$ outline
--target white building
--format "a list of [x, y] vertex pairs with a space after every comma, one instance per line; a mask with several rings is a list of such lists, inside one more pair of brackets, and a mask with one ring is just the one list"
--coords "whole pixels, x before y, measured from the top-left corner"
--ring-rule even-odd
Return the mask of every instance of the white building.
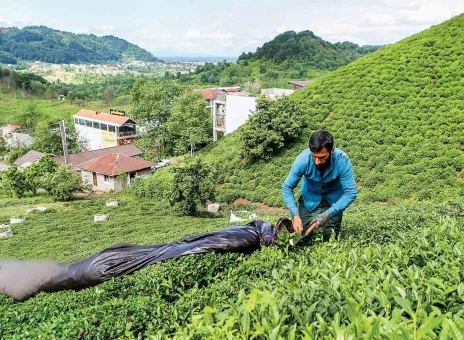
[[282, 96], [287, 96], [292, 94], [293, 92], [294, 94], [294, 90], [290, 89], [274, 88], [269, 88], [265, 89], [262, 89], [260, 94], [270, 98], [275, 99]]
[[207, 107], [211, 110], [213, 121], [213, 141], [217, 140], [219, 134], [230, 134], [236, 130], [247, 121], [251, 113], [255, 111], [256, 105], [256, 97], [251, 97], [249, 93], [241, 91], [239, 87], [231, 87], [229, 88], [205, 89], [202, 92], [203, 97], [208, 103]]
[[95, 150], [132, 143], [137, 139], [136, 122], [132, 119], [128, 117], [115, 114], [103, 113], [96, 111], [82, 109], [74, 115], [74, 122], [76, 130], [81, 138], [86, 141], [88, 151], [89, 150]]
[[227, 105], [225, 107], [225, 124], [224, 135], [230, 134], [236, 130], [247, 121], [251, 114], [255, 113], [256, 107], [256, 97], [249, 97], [230, 95], [226, 95], [226, 101]]

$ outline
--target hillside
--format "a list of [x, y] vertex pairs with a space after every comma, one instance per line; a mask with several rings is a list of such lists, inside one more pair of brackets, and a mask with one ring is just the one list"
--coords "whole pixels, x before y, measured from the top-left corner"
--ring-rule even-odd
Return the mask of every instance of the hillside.
[[159, 60], [147, 51], [122, 39], [112, 36], [108, 36], [98, 37], [92, 34], [77, 34], [56, 30], [43, 26], [30, 26], [19, 29], [14, 27], [10, 28], [0, 28], [0, 63], [11, 64], [15, 64], [18, 59], [37, 61], [59, 64], [80, 63], [103, 63], [115, 61], [139, 60], [144, 61], [155, 61]]
[[[401, 206], [380, 207], [375, 205], [351, 208], [344, 221], [345, 235], [341, 241], [291, 249], [281, 246], [265, 248], [252, 254], [209, 254], [188, 256], [154, 265], [121, 279], [115, 279], [89, 289], [40, 294], [22, 304], [0, 294], [0, 338], [131, 339], [145, 338], [162, 339], [247, 339], [253, 336], [260, 339], [391, 339], [395, 338], [420, 339], [458, 339], [464, 323], [462, 316], [464, 263], [459, 256], [464, 252], [463, 206], [452, 202], [445, 204], [405, 204]], [[156, 200], [124, 199], [120, 196], [121, 207], [105, 207], [105, 198], [79, 200], [67, 203], [47, 203], [43, 197], [10, 201], [0, 200], [0, 224], [7, 222], [10, 215], [22, 216], [27, 209], [38, 204], [49, 208], [48, 212], [29, 214], [25, 223], [13, 226], [15, 234], [11, 239], [0, 239], [0, 259], [50, 259], [69, 262], [86, 257], [116, 243], [152, 244], [170, 242], [183, 236], [219, 229], [227, 225], [227, 213], [217, 218], [178, 217]], [[93, 223], [93, 214], [110, 214], [110, 221], [98, 224]], [[256, 211], [260, 218], [275, 222], [279, 216]]]
[[204, 153], [204, 157], [218, 165], [222, 172], [220, 198], [227, 202], [240, 197], [273, 205], [282, 205], [280, 186], [285, 178], [296, 155], [305, 148], [313, 129], [327, 129], [333, 133], [336, 146], [347, 152], [353, 163], [360, 193], [358, 201], [387, 201], [397, 198], [440, 199], [446, 196], [457, 197], [464, 195], [464, 186], [462, 172], [464, 165], [464, 81], [464, 69], [462, 65], [462, 51], [464, 47], [464, 14], [446, 22], [391, 45], [322, 77], [291, 97], [304, 109], [307, 127], [300, 139], [269, 162], [260, 162], [250, 165], [241, 158], [240, 131], [223, 138], [213, 145]]
[[362, 46], [347, 41], [333, 44], [315, 35], [312, 31], [307, 30], [297, 33], [293, 31], [288, 31], [277, 36], [272, 40], [257, 48], [256, 52], [242, 53], [237, 60], [254, 60], [271, 61], [285, 68], [296, 68], [297, 65], [301, 67], [311, 67], [319, 69], [326, 69], [330, 70], [344, 65], [378, 49], [380, 46], [372, 46], [368, 45]]
[[[312, 31], [304, 31], [297, 33], [293, 31], [289, 31], [277, 36], [272, 40], [257, 48], [256, 52], [242, 53], [236, 63], [224, 62], [215, 64], [207, 63], [203, 66], [199, 66], [195, 72], [196, 76], [189, 77], [203, 84], [215, 84], [223, 86], [250, 83], [259, 83], [266, 87], [286, 87], [287, 80], [304, 79], [313, 79], [326, 72], [347, 64], [367, 54], [377, 50], [380, 46], [362, 46], [349, 42], [337, 43], [333, 44], [318, 37]], [[190, 79], [186, 74], [183, 78]]]

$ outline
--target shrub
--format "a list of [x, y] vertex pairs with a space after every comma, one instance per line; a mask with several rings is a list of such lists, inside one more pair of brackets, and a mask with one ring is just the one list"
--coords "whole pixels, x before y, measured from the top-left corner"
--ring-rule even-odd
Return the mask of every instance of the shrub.
[[243, 151], [244, 156], [254, 159], [269, 159], [285, 146], [286, 144], [299, 136], [302, 128], [302, 112], [300, 107], [294, 100], [289, 97], [282, 97], [276, 100], [271, 99], [264, 97], [260, 97], [257, 102], [256, 113], [252, 115], [242, 131]]
[[21, 198], [28, 189], [25, 177], [23, 172], [19, 171], [15, 166], [11, 166], [8, 170], [4, 171], [1, 176], [1, 181], [2, 189], [6, 192], [8, 196], [17, 198]]
[[61, 201], [66, 201], [72, 198], [73, 194], [79, 192], [85, 191], [89, 189], [89, 186], [82, 183], [82, 179], [80, 175], [66, 166], [59, 166], [56, 172], [52, 173], [48, 173], [42, 177], [41, 186], [48, 191], [51, 196], [56, 200]]
[[173, 181], [169, 197], [169, 201], [176, 211], [182, 214], [189, 215], [194, 215], [197, 213], [199, 204], [204, 205], [208, 199], [214, 199], [216, 188], [216, 169], [212, 166], [197, 159], [194, 161], [172, 167]]

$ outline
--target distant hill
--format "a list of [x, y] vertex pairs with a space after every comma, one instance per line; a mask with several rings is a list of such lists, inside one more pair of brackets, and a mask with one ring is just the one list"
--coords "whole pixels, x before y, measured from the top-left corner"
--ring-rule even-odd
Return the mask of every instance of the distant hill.
[[285, 64], [291, 68], [300, 67], [313, 67], [319, 69], [326, 69], [330, 70], [344, 65], [378, 49], [381, 46], [373, 46], [369, 45], [361, 46], [348, 41], [333, 44], [318, 37], [312, 31], [306, 30], [298, 33], [294, 31], [288, 31], [277, 36], [272, 40], [257, 48], [256, 52], [242, 53], [237, 60], [255, 60], [270, 61], [280, 65]]
[[[242, 53], [236, 63], [222, 62], [216, 64], [210, 63], [198, 67], [195, 73], [197, 82], [204, 84], [214, 84], [223, 86], [230, 85], [241, 85], [258, 82], [265, 87], [276, 87], [285, 86], [288, 80], [313, 79], [324, 73], [345, 65], [365, 55], [375, 51], [382, 46], [373, 46], [369, 45], [361, 46], [347, 41], [333, 44], [318, 37], [312, 31], [304, 31], [297, 33], [293, 31], [289, 31], [275, 37], [254, 52]], [[194, 77], [186, 75], [185, 80], [194, 80]]]
[[0, 28], [0, 63], [8, 63], [15, 64], [18, 59], [56, 63], [104, 63], [114, 61], [139, 60], [144, 61], [158, 61], [151, 53], [141, 48], [122, 39], [112, 36], [108, 36], [98, 37], [92, 34], [77, 34], [56, 30], [43, 26], [29, 26], [22, 29], [14, 28]]
[[219, 200], [232, 201], [239, 197], [272, 205], [282, 205], [281, 184], [287, 175], [296, 156], [307, 147], [309, 137], [314, 130], [323, 129], [333, 132], [336, 146], [347, 152], [352, 161], [359, 190], [358, 200], [365, 202], [388, 201], [392, 199], [440, 199], [464, 197], [464, 70], [462, 66], [464, 45], [464, 14], [386, 47], [323, 76], [310, 85], [290, 96], [302, 108], [306, 127], [297, 141], [285, 147], [281, 153], [268, 161], [249, 164], [242, 157], [240, 130], [224, 137], [212, 145], [203, 153], [205, 158], [218, 166], [222, 175]]

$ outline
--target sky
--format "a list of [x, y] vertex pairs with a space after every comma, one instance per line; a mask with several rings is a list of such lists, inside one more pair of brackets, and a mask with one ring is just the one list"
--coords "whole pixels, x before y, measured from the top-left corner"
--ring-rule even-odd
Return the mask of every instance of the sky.
[[127, 40], [151, 52], [156, 56], [171, 55], [200, 55], [237, 56], [243, 52], [254, 51], [265, 42], [271, 40], [278, 34], [291, 30], [295, 31], [310, 30], [320, 37], [331, 42], [351, 41], [360, 45], [368, 44], [375, 45], [393, 43], [451, 18], [464, 12], [464, 0], [289, 0], [285, 1], [267, 0], [236, 0], [232, 1], [182, 0], [154, 0], [150, 1], [132, 0], [81, 0], [77, 1], [61, 0], [0, 0], [0, 27], [39, 25], [75, 33], [91, 33], [97, 35], [113, 35]]

